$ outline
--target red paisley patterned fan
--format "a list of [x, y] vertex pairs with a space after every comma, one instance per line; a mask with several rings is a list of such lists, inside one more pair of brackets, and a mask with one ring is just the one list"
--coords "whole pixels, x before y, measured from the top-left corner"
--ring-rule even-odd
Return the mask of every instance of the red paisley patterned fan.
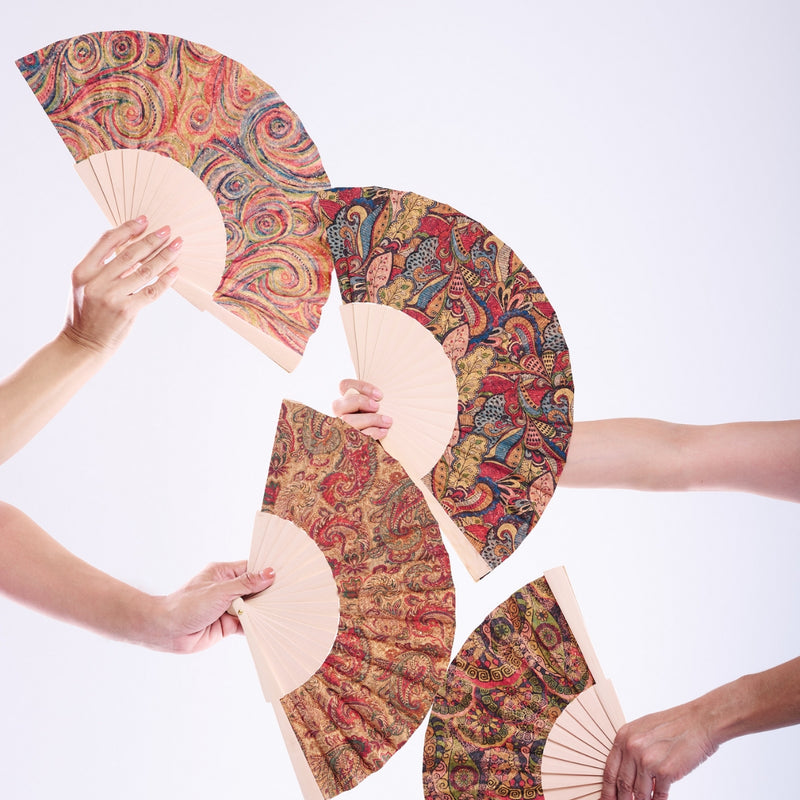
[[328, 255], [321, 241], [315, 190], [329, 185], [316, 148], [298, 118], [273, 89], [241, 65], [207, 47], [173, 36], [134, 31], [97, 32], [59, 41], [18, 60], [17, 65], [75, 159], [79, 174], [112, 224], [146, 213], [153, 229], [168, 223], [184, 240], [176, 289], [196, 306], [213, 314], [288, 370], [296, 365], [316, 326], [330, 287], [330, 266], [320, 270]]
[[449, 668], [446, 681], [436, 698], [426, 734], [422, 780], [427, 800], [453, 800], [464, 797], [497, 798], [524, 798], [528, 800], [598, 800], [604, 765], [617, 731], [624, 723], [624, 717], [611, 683], [603, 676], [565, 570], [561, 566], [519, 590], [493, 611], [467, 640]]
[[[334, 263], [344, 304], [377, 304], [399, 310], [431, 334], [449, 362], [457, 386], [456, 426], [424, 478], [444, 512], [442, 526], [476, 580], [507, 558], [521, 544], [544, 510], [563, 468], [571, 432], [573, 386], [569, 355], [557, 316], [538, 283], [512, 250], [481, 224], [446, 205], [412, 193], [372, 187], [339, 189], [319, 192], [326, 241]], [[421, 369], [398, 374], [397, 383], [425, 378]], [[391, 370], [392, 356], [384, 352], [383, 359]]]
[[[272, 702], [305, 798], [330, 798], [352, 787], [381, 767], [420, 725], [445, 676], [454, 634], [454, 593], [448, 558], [438, 529], [423, 498], [401, 466], [375, 442], [342, 422], [298, 404], [285, 401], [281, 410], [261, 514], [257, 520], [250, 565], [255, 569], [268, 561], [276, 566], [276, 583], [260, 595], [236, 605], [255, 659], [266, 698]], [[283, 560], [281, 568], [266, 551], [269, 546]], [[301, 578], [308, 586], [296, 593], [293, 584]], [[330, 597], [338, 598], [338, 608], [331, 607]], [[275, 630], [281, 638], [270, 643]]]

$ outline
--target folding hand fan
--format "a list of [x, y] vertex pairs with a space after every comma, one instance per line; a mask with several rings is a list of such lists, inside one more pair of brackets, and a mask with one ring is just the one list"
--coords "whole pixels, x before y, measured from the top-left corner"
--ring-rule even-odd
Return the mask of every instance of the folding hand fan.
[[92, 33], [57, 42], [18, 60], [17, 65], [75, 159], [80, 176], [113, 224], [145, 212], [153, 225], [168, 223], [186, 242], [180, 257], [181, 274], [175, 288], [196, 306], [216, 316], [288, 370], [297, 364], [310, 334], [316, 329], [329, 289], [331, 267], [321, 237], [315, 190], [329, 185], [317, 151], [298, 118], [272, 88], [241, 65], [207, 47], [173, 36], [134, 31]]
[[346, 188], [320, 192], [320, 211], [345, 304], [374, 303], [399, 309], [431, 333], [448, 358], [457, 383], [458, 413], [455, 433], [426, 478], [435, 497], [476, 552], [466, 563], [474, 578], [481, 577], [515, 551], [541, 515], [562, 471], [570, 435], [573, 387], [569, 355], [557, 317], [537, 281], [508, 246], [475, 221], [445, 205], [409, 192], [375, 188]]
[[[328, 798], [351, 788], [382, 766], [421, 723], [446, 673], [454, 631], [454, 593], [447, 554], [423, 497], [400, 465], [374, 441], [340, 421], [286, 400], [281, 410], [261, 514], [257, 519], [250, 566], [257, 569], [268, 561], [276, 567], [276, 582], [261, 595], [236, 604], [268, 700], [272, 702], [305, 797]], [[263, 553], [270, 546], [276, 555]]]
[[561, 566], [519, 590], [494, 610], [467, 640], [448, 670], [446, 682], [436, 698], [426, 733], [423, 781], [426, 800], [517, 798], [555, 800], [596, 800], [600, 795], [603, 769], [617, 730], [624, 724], [624, 717], [611, 684], [602, 674], [565, 571]]

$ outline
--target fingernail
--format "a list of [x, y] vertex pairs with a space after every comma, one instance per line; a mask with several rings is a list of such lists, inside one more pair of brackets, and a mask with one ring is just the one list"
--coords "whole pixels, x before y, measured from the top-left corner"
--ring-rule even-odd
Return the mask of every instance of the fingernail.
[[147, 222], [147, 217], [144, 215], [139, 215], [134, 221], [138, 224], [143, 224]]
[[382, 399], [383, 399], [383, 394], [380, 390], [376, 388], [377, 389], [373, 389], [372, 395], [374, 399], [378, 401]]
[[177, 250], [181, 248], [183, 241], [181, 237], [178, 237], [172, 241], [169, 246], [169, 249], [173, 250]]
[[393, 421], [391, 417], [385, 415], [381, 415], [381, 421], [383, 424], [388, 426], [392, 424]]
[[269, 567], [262, 570], [261, 574], [264, 579], [274, 577], [274, 569], [270, 567]]
[[161, 238], [163, 238], [167, 236], [169, 232], [169, 226], [166, 225], [155, 231], [155, 235]]

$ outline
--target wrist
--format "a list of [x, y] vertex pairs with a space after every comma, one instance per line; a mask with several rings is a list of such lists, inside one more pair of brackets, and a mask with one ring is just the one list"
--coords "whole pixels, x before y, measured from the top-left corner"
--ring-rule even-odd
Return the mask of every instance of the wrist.
[[172, 650], [172, 637], [165, 624], [168, 615], [166, 611], [167, 598], [163, 596], [157, 596], [137, 591], [134, 601], [130, 603], [129, 610], [130, 616], [128, 622], [131, 642], [156, 650], [168, 651]]
[[80, 360], [102, 364], [113, 352], [113, 347], [105, 346], [83, 335], [71, 324], [67, 323], [55, 339], [55, 344], [62, 349], [72, 360]]
[[743, 676], [710, 692], [694, 701], [698, 711], [705, 723], [709, 739], [715, 748], [728, 741], [750, 732], [748, 722], [752, 714], [751, 704], [752, 692], [747, 682], [753, 676]]

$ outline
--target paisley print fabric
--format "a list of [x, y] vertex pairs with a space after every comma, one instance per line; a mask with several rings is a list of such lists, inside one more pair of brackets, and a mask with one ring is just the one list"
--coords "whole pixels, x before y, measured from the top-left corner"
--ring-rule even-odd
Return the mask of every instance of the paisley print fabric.
[[543, 798], [538, 767], [550, 729], [568, 703], [595, 682], [545, 578], [540, 578], [514, 593], [509, 599], [495, 609], [468, 639], [448, 669], [446, 682], [436, 697], [426, 733], [423, 768], [423, 782], [426, 800], [455, 800], [505, 798], [532, 800]]
[[423, 498], [400, 465], [375, 442], [340, 421], [295, 403], [283, 402], [262, 509], [293, 522], [308, 533], [326, 556], [339, 590], [340, 610], [339, 633], [330, 654], [316, 674], [303, 685], [280, 700], [323, 795], [327, 798], [351, 788], [380, 767], [403, 744], [423, 720], [445, 676], [454, 634], [455, 599], [448, 557], [436, 525]]
[[319, 269], [328, 256], [321, 240], [314, 190], [329, 185], [316, 148], [300, 121], [272, 88], [239, 64], [209, 48], [177, 37], [136, 31], [96, 32], [56, 42], [17, 61], [18, 67], [77, 162], [108, 149], [141, 148], [167, 155], [192, 171], [215, 197], [225, 224], [228, 244], [225, 271], [213, 299], [237, 316], [301, 354], [316, 326], [329, 290], [331, 267]]
[[458, 425], [448, 448], [428, 477], [433, 494], [492, 569], [510, 555], [521, 543], [542, 514], [563, 468], [572, 426], [573, 381], [568, 351], [556, 314], [536, 280], [511, 249], [479, 223], [448, 206], [412, 193], [379, 188], [348, 188], [321, 192], [320, 209], [344, 302], [377, 302], [398, 308], [426, 327], [440, 342], [456, 373], [459, 394]]

